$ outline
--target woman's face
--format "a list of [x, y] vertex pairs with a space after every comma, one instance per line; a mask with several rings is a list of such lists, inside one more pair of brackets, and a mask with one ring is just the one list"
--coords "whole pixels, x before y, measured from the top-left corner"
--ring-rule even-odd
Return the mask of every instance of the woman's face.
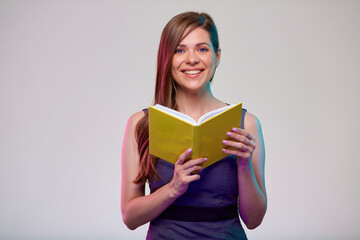
[[208, 32], [201, 28], [196, 28], [185, 37], [178, 46], [174, 55], [172, 62], [171, 71], [173, 78], [181, 90], [194, 91], [198, 91], [206, 87], [213, 75], [215, 71], [217, 64], [220, 59], [220, 51], [216, 54], [213, 46], [210, 40], [210, 36]]

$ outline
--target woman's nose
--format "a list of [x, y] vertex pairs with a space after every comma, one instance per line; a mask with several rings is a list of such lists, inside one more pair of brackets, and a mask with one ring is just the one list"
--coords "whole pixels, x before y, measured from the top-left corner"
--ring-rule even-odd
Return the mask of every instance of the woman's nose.
[[191, 65], [193, 65], [199, 62], [199, 59], [197, 55], [196, 54], [196, 53], [189, 51], [186, 58], [186, 62]]

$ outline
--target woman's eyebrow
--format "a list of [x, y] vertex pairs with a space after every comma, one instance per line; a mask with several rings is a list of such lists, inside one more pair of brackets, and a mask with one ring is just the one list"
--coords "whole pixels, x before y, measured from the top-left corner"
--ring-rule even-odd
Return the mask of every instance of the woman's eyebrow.
[[[196, 46], [204, 45], [204, 44], [209, 46], [210, 48], [210, 44], [206, 42], [200, 42], [202, 43], [197, 43]], [[179, 44], [178, 47], [187, 47], [187, 45], [183, 44]]]

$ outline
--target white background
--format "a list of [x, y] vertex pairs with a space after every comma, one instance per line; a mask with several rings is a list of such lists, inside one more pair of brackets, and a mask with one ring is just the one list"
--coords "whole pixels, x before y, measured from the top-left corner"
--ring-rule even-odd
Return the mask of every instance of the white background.
[[152, 103], [157, 52], [161, 31], [169, 19], [180, 12], [191, 10], [208, 12], [214, 19], [219, 30], [222, 59], [212, 85], [215, 97], [229, 103], [243, 102], [244, 107], [257, 116], [262, 124], [266, 147], [266, 180], [268, 195], [268, 211], [261, 226], [252, 231], [246, 230], [249, 239], [360, 239], [360, 233], [359, 142], [360, 126], [360, 1], [302, 1], [298, 0], [256, 1], [144, 1], [8, 1], [0, 0], [0, 239], [144, 239], [147, 225], [130, 232], [122, 222], [120, 208], [121, 151], [123, 132], [129, 116]]

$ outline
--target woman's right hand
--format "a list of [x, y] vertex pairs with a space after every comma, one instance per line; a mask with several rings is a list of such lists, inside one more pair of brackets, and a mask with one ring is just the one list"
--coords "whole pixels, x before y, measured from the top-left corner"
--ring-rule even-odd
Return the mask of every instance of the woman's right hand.
[[171, 189], [174, 196], [177, 197], [181, 196], [187, 190], [189, 183], [200, 179], [200, 175], [193, 172], [201, 172], [203, 168], [201, 164], [207, 161], [207, 158], [202, 157], [195, 159], [187, 160], [192, 153], [192, 149], [189, 148], [179, 156], [178, 160], [175, 163], [174, 175], [169, 185]]

